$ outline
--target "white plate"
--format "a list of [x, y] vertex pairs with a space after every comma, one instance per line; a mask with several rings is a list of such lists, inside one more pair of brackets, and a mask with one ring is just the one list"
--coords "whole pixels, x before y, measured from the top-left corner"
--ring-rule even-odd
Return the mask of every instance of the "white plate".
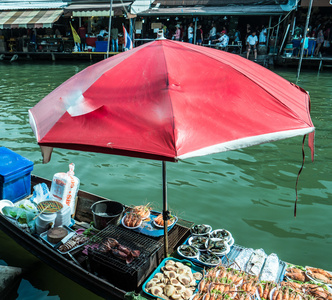
[[[164, 228], [164, 226], [161, 226], [155, 222], [155, 218], [153, 221], [153, 223], [154, 225], [159, 228]], [[172, 226], [174, 224], [175, 220], [175, 218], [174, 218], [172, 223], [168, 225], [168, 227]]]
[[200, 236], [194, 235], [196, 236], [191, 236], [188, 241], [188, 244], [199, 250], [200, 251], [205, 251], [207, 250], [205, 246], [205, 243], [203, 244], [204, 248], [202, 249], [198, 248], [193, 245], [192, 245], [192, 241], [197, 238], [199, 237], [206, 238], [207, 241], [208, 237], [206, 236]]
[[208, 249], [209, 241], [220, 241], [226, 246], [226, 250], [219, 252], [215, 252], [208, 250], [208, 252], [212, 253], [218, 256], [220, 256], [228, 254], [230, 251], [230, 247], [227, 242], [226, 243], [223, 239], [215, 238], [211, 238], [207, 239], [205, 246], [207, 250]]
[[234, 243], [235, 242], [233, 237], [231, 237], [231, 239], [228, 243], [229, 246], [231, 247]]
[[[149, 209], [149, 214], [145, 217], [141, 219], [144, 220], [149, 218], [151, 213], [150, 214], [150, 210]], [[134, 208], [133, 211], [134, 213]]]
[[[331, 284], [326, 283], [319, 279], [314, 278], [311, 274], [311, 271], [306, 268], [313, 268], [309, 266], [307, 266], [305, 267], [306, 271], [305, 272], [308, 278], [315, 282], [321, 284], [325, 284], [331, 291]], [[324, 270], [328, 273], [332, 275], [332, 273], [329, 271]]]
[[204, 224], [196, 224], [199, 225], [203, 225], [208, 227], [209, 228], [208, 232], [200, 234], [196, 233], [195, 234], [192, 230], [192, 228], [195, 226], [191, 227], [190, 231], [192, 235], [199, 236], [205, 236], [209, 235], [212, 230], [212, 227], [210, 225]]
[[[185, 258], [192, 259], [197, 258], [199, 253], [199, 249], [198, 251], [195, 247], [188, 245], [180, 245], [177, 249], [178, 254], [183, 257]], [[194, 256], [188, 256], [184, 255], [181, 251], [180, 253], [180, 249], [184, 247], [184, 246], [191, 247], [197, 251], [197, 254]]]
[[126, 215], [121, 219], [121, 223], [125, 228], [130, 229], [136, 229], [140, 227], [142, 223], [142, 221], [140, 222], [138, 226], [132, 227], [127, 226], [124, 224], [124, 220], [126, 216]]
[[205, 254], [209, 252], [200, 252], [200, 253], [197, 259], [198, 259], [198, 261], [202, 264], [206, 266], [215, 266], [219, 265], [221, 261], [219, 257], [216, 255], [215, 255], [218, 259], [218, 263], [214, 264], [204, 262], [200, 260], [200, 256], [203, 255], [207, 255]]
[[0, 203], [0, 212], [2, 215], [2, 209], [5, 207], [12, 207], [15, 205], [9, 200], [3, 199], [5, 200], [1, 200]]
[[[223, 239], [227, 242], [231, 241], [232, 237], [232, 235], [228, 230], [224, 229], [215, 229], [217, 230], [213, 230], [210, 234], [210, 237], [216, 238]], [[214, 234], [220, 231], [224, 231], [228, 233], [229, 236], [230, 237], [226, 239], [226, 238], [217, 237], [213, 237]]]

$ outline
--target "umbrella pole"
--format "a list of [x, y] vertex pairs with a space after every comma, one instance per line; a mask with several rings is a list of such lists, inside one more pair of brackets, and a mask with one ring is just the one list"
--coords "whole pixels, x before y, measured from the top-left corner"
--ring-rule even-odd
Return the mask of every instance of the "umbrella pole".
[[166, 163], [164, 160], [162, 163], [162, 169], [163, 189], [163, 211], [164, 231], [164, 258], [167, 258], [168, 254], [168, 232], [167, 227], [168, 229], [168, 225], [169, 213], [167, 207], [167, 186], [166, 167]]

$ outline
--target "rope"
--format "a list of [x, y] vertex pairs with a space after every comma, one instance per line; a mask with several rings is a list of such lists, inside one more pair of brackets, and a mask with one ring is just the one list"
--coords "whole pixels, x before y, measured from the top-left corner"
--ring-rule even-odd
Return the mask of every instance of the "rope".
[[294, 5], [293, 9], [288, 12], [283, 19], [279, 20], [281, 21], [279, 22], [275, 25], [271, 27], [266, 28], [267, 30], [272, 29], [273, 29], [282, 23], [290, 14], [292, 12], [296, 9], [297, 6], [300, 1], [301, 0], [297, 0], [296, 4]]
[[304, 144], [306, 137], [306, 135], [304, 135], [302, 143], [302, 164], [297, 176], [296, 185], [295, 184], [296, 199], [294, 207], [294, 217], [296, 217], [297, 209], [298, 193], [298, 183], [299, 177], [303, 169], [305, 160]]

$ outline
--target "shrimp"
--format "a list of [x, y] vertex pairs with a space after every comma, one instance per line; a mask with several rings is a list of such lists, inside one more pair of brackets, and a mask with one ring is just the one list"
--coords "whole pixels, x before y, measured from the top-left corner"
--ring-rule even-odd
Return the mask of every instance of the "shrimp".
[[268, 283], [266, 283], [265, 286], [263, 293], [263, 298], [267, 299], [269, 295], [270, 288], [270, 284]]

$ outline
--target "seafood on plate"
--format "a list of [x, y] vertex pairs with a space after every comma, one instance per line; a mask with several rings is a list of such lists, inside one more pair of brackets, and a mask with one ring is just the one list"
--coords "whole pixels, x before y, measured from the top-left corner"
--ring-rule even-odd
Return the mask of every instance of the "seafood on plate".
[[140, 253], [140, 251], [138, 250], [134, 250], [126, 246], [120, 244], [116, 239], [109, 237], [108, 237], [104, 239], [104, 240], [99, 246], [98, 250], [103, 253], [111, 252], [110, 253], [114, 254], [112, 255], [122, 260], [125, 260], [127, 264], [131, 263], [135, 258], [139, 257]]
[[206, 246], [205, 246], [208, 239], [208, 237], [206, 236], [191, 236], [188, 241], [189, 245], [193, 246], [194, 247], [199, 250], [206, 250]]
[[309, 283], [311, 282], [305, 283], [301, 283], [289, 281], [288, 282], [282, 281], [276, 288], [273, 293], [272, 297], [269, 297], [273, 300], [285, 299], [304, 300], [310, 299], [311, 300], [317, 299], [332, 300], [332, 295], [329, 291], [327, 286], [322, 284], [321, 285], [315, 284]]
[[232, 236], [230, 232], [224, 229], [215, 229], [217, 230], [213, 230], [210, 234], [211, 239], [212, 238], [216, 238], [221, 239], [227, 242], [230, 242], [232, 238]]
[[88, 239], [87, 237], [81, 234], [76, 234], [78, 235], [75, 235], [68, 241], [64, 244], [59, 246], [58, 250], [61, 252], [66, 252], [72, 250], [72, 249], [85, 243]]
[[276, 285], [274, 282], [259, 282], [261, 283], [257, 283], [257, 292], [261, 299], [269, 299], [269, 297], [273, 289], [275, 289]]
[[220, 264], [221, 260], [220, 259], [218, 256], [210, 252], [200, 252], [199, 257], [198, 255], [198, 260], [202, 263], [206, 265], [212, 266], [216, 266], [216, 265]]
[[[162, 214], [159, 214], [154, 220], [155, 225], [160, 226], [158, 227], [162, 227], [164, 226], [164, 222]], [[167, 225], [169, 226], [173, 224], [175, 221], [175, 217], [171, 215], [169, 220], [167, 221]]]
[[137, 214], [134, 212], [130, 212], [126, 214], [123, 219], [123, 225], [124, 225], [129, 228], [136, 228], [140, 226], [142, 222], [142, 218]]
[[132, 212], [138, 215], [142, 220], [147, 219], [150, 215], [150, 213], [151, 207], [149, 207], [149, 203], [145, 205], [133, 206]]
[[199, 224], [191, 227], [190, 232], [191, 230], [191, 234], [196, 235], [207, 235], [212, 231], [212, 227], [209, 225], [203, 224]]
[[195, 247], [188, 245], [180, 245], [177, 249], [178, 253], [182, 256], [186, 257], [187, 258], [193, 258], [197, 257], [199, 251]]
[[227, 254], [230, 250], [230, 248], [228, 244], [225, 240], [216, 238], [208, 238], [206, 242], [206, 249], [212, 253], [216, 254], [217, 255], [223, 255]]
[[304, 282], [308, 281], [308, 279], [306, 275], [305, 269], [302, 267], [290, 265], [286, 270], [285, 276], [290, 279], [292, 280], [301, 281], [299, 282]]
[[329, 272], [319, 268], [308, 267], [307, 265], [306, 270], [306, 274], [313, 278], [313, 279], [326, 284], [332, 284], [332, 273]]
[[170, 260], [166, 260], [165, 265], [161, 268], [161, 272], [156, 273], [153, 278], [148, 281], [145, 286], [145, 292], [149, 293], [155, 296], [163, 299], [184, 300], [189, 300], [190, 296], [191, 298], [197, 286], [197, 281], [203, 277], [203, 274], [199, 272], [193, 272], [190, 267], [178, 261]]
[[205, 274], [198, 287], [198, 291], [194, 298], [195, 299], [199, 300], [201, 295], [205, 295], [205, 299], [213, 300], [224, 299], [253, 300], [256, 292], [256, 284], [258, 281], [258, 277], [254, 276], [248, 274], [243, 271], [239, 271], [232, 268], [227, 268], [221, 265], [219, 265], [208, 270]]

